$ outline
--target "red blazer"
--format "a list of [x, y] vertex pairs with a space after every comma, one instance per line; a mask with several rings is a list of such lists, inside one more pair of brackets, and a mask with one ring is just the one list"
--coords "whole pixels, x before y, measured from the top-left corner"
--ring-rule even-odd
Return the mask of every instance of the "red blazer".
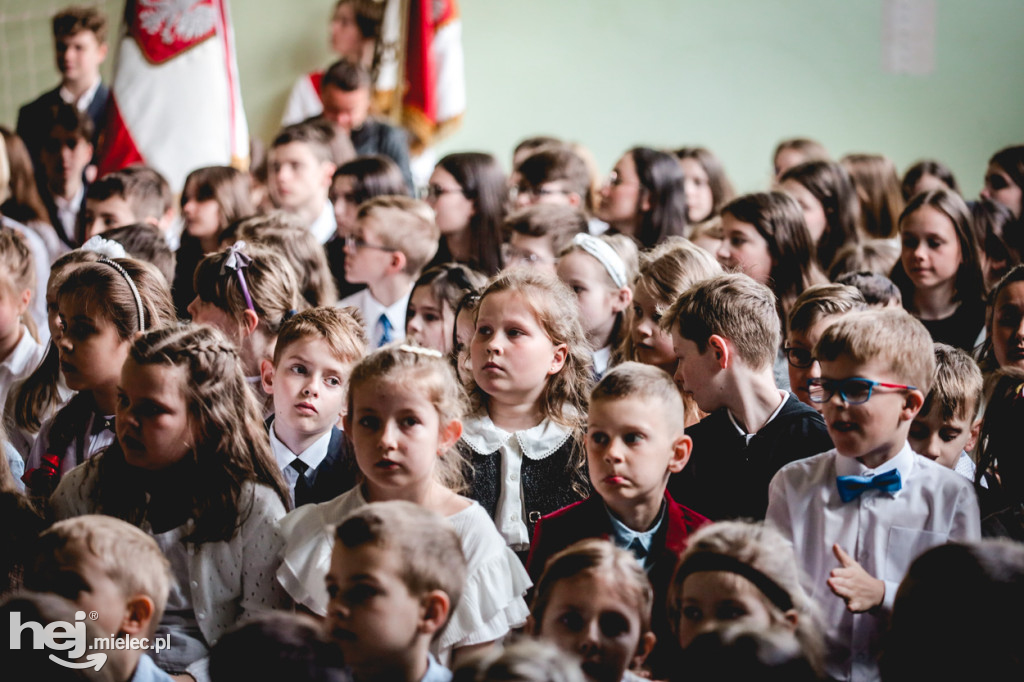
[[[656, 676], [664, 672], [664, 665], [676, 656], [678, 649], [669, 626], [665, 607], [668, 587], [680, 554], [686, 549], [690, 535], [698, 528], [711, 522], [708, 518], [675, 502], [666, 490], [666, 518], [653, 540], [650, 551], [655, 561], [648, 575], [654, 590], [654, 606], [652, 616], [652, 630], [657, 635], [658, 643], [647, 662]], [[556, 553], [581, 540], [591, 538], [612, 539], [613, 530], [603, 499], [596, 493], [585, 499], [542, 517], [536, 525], [526, 566], [533, 581], [537, 582], [548, 559]]]

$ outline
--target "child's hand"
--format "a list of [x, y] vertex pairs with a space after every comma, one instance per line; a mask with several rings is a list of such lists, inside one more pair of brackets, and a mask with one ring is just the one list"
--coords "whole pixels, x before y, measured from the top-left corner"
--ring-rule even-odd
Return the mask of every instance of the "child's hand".
[[833, 569], [827, 582], [831, 590], [845, 601], [849, 611], [853, 613], [865, 612], [883, 603], [885, 592], [885, 586], [884, 582], [873, 577], [857, 562], [844, 551], [838, 544], [833, 544], [833, 551], [842, 567]]

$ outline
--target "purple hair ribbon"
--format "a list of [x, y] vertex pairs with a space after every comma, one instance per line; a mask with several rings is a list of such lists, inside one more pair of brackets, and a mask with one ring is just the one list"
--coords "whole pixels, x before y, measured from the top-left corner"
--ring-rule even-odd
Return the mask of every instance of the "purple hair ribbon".
[[244, 269], [252, 262], [252, 258], [243, 252], [246, 245], [245, 241], [240, 241], [233, 244], [229, 249], [227, 257], [224, 262], [221, 269], [221, 275], [225, 275], [229, 269], [234, 271], [238, 279], [240, 287], [248, 309], [256, 312], [247, 284], [244, 274]]

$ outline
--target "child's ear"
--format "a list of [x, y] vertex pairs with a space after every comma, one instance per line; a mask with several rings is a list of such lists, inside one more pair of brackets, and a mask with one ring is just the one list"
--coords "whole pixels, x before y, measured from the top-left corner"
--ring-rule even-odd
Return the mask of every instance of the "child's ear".
[[642, 635], [638, 644], [637, 650], [632, 660], [631, 669], [639, 669], [653, 649], [657, 639], [656, 635], [652, 632], [648, 631]]
[[405, 270], [407, 263], [407, 257], [402, 251], [396, 251], [392, 253], [391, 261], [389, 265], [389, 270], [393, 273], [398, 273]]
[[795, 633], [799, 623], [799, 614], [795, 608], [786, 611], [783, 615], [783, 626]]
[[708, 351], [713, 352], [718, 365], [721, 369], [725, 369], [731, 365], [733, 361], [733, 352], [730, 345], [725, 338], [714, 334], [708, 338], [707, 345]]
[[638, 204], [639, 212], [646, 212], [651, 209], [650, 192], [645, 188], [641, 188]]
[[421, 597], [421, 607], [419, 629], [421, 633], [432, 635], [440, 630], [447, 623], [451, 608], [451, 601], [449, 597], [444, 591], [436, 589], [427, 593]]
[[684, 434], [675, 439], [673, 443], [673, 451], [668, 466], [668, 470], [672, 473], [677, 473], [683, 470], [688, 462], [692, 451], [692, 440], [690, 436]]
[[970, 428], [970, 436], [964, 447], [965, 451], [970, 452], [973, 450], [978, 440], [983, 421], [983, 418], [977, 418], [972, 424]]
[[911, 421], [918, 413], [924, 404], [925, 398], [924, 394], [920, 389], [907, 390], [903, 407], [900, 414], [902, 421]]
[[268, 359], [262, 359], [260, 365], [260, 375], [262, 387], [265, 393], [272, 394], [273, 392], [274, 366], [272, 361]]
[[569, 192], [566, 196], [568, 203], [571, 207], [577, 208], [581, 207], [583, 203], [583, 199], [578, 193], [574, 192]]
[[462, 434], [463, 430], [462, 422], [458, 419], [454, 419], [442, 426], [438, 446], [439, 454], [446, 452], [458, 441]]
[[568, 348], [567, 344], [563, 343], [558, 345], [554, 349], [552, 363], [548, 373], [549, 376], [558, 373], [564, 365], [566, 361], [568, 353]]
[[152, 618], [155, 612], [155, 605], [152, 599], [146, 595], [139, 594], [132, 597], [126, 603], [124, 616], [121, 625], [121, 630], [125, 633], [137, 637], [145, 635], [150, 628]]
[[628, 287], [623, 287], [613, 294], [614, 296], [611, 307], [613, 313], [617, 314], [627, 309], [632, 302], [633, 296], [632, 290]]
[[17, 300], [17, 311], [19, 316], [26, 312], [30, 303], [33, 291], [27, 288], [28, 289], [23, 290]]
[[242, 314], [242, 334], [243, 338], [248, 336], [254, 333], [259, 323], [259, 318], [256, 312], [250, 309], [246, 309]]
[[336, 170], [336, 165], [328, 161], [324, 161], [321, 165], [322, 173], [322, 186], [328, 189], [330, 188], [333, 180], [333, 176]]

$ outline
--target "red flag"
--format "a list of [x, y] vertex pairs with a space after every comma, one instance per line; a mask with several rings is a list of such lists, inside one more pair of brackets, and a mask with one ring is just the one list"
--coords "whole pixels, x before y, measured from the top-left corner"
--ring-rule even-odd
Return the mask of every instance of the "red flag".
[[180, 190], [188, 173], [199, 167], [213, 165], [245, 166], [248, 156], [248, 132], [241, 100], [228, 0], [128, 0], [113, 84], [99, 170], [101, 174], [141, 161], [161, 172], [175, 190]]

